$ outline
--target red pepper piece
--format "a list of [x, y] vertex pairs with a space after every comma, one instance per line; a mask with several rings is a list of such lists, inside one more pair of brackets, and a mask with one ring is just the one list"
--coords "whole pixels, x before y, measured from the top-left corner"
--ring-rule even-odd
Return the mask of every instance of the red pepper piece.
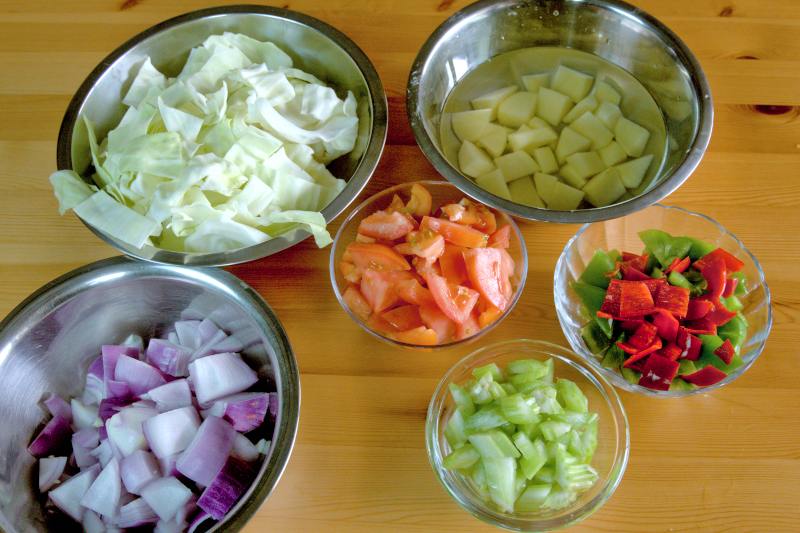
[[643, 283], [645, 283], [650, 291], [654, 301], [658, 292], [661, 287], [667, 284], [666, 279], [662, 278], [652, 279], [643, 280]]
[[680, 324], [678, 320], [670, 311], [658, 308], [655, 308], [656, 313], [653, 316], [653, 323], [658, 333], [659, 337], [668, 342], [673, 342], [676, 340]]
[[684, 326], [688, 332], [697, 335], [715, 335], [717, 331], [717, 326], [704, 317], [704, 318], [693, 321], [685, 321]]
[[648, 359], [642, 371], [642, 377], [640, 378], [639, 385], [656, 390], [668, 390], [678, 370], [679, 366], [677, 362], [657, 354], [653, 354]]
[[621, 328], [625, 331], [630, 332], [634, 332], [644, 323], [644, 319], [631, 319], [629, 320], [623, 320], [619, 322]]
[[640, 351], [649, 347], [654, 343], [658, 333], [658, 330], [656, 326], [650, 323], [642, 321], [642, 324], [638, 327], [633, 335], [628, 340], [626, 343]]
[[726, 365], [730, 364], [735, 354], [735, 351], [733, 346], [729, 339], [726, 339], [721, 346], [714, 351], [714, 354], [718, 356]]
[[691, 374], [681, 376], [681, 378], [688, 382], [702, 387], [712, 385], [724, 379], [727, 375], [726, 373], [711, 365], [708, 365], [702, 369]]
[[620, 266], [622, 274], [624, 280], [639, 281], [643, 281], [647, 280], [652, 279], [641, 271], [631, 265], [631, 264], [624, 263]]
[[613, 316], [610, 314], [603, 311], [597, 311], [596, 316], [600, 318], [607, 319], [613, 319]]
[[729, 297], [734, 294], [738, 284], [739, 280], [738, 278], [731, 278], [729, 277], [726, 281], [725, 287], [722, 296], [725, 297]]
[[670, 343], [663, 347], [660, 351], [655, 353], [674, 361], [678, 359], [682, 353], [682, 349], [678, 345], [674, 343]]
[[688, 307], [690, 296], [689, 290], [685, 288], [665, 284], [659, 288], [655, 301], [655, 306], [666, 310], [680, 318], [685, 317], [688, 311]]
[[648, 254], [639, 255], [627, 252], [622, 252], [622, 262], [630, 267], [634, 268], [640, 272], [645, 272], [649, 258]]
[[[707, 291], [704, 296], [712, 300], [718, 300], [723, 294], [726, 284], [727, 276], [725, 263], [723, 259], [718, 256], [710, 257], [713, 253], [706, 256], [697, 261], [694, 266], [700, 271], [707, 283]], [[698, 265], [702, 260], [702, 264]]]
[[735, 317], [737, 313], [728, 310], [720, 303], [716, 305], [714, 310], [709, 313], [702, 319], [715, 326], [721, 326], [725, 324]]
[[702, 272], [705, 265], [710, 262], [717, 260], [721, 260], [725, 264], [725, 269], [729, 272], [738, 272], [744, 267], [744, 263], [740, 260], [722, 248], [718, 248], [695, 261], [694, 265], [696, 269]]
[[679, 330], [676, 343], [681, 350], [680, 359], [697, 360], [700, 354], [702, 346], [702, 342], [699, 338], [692, 334], [684, 327], [680, 327]]
[[689, 301], [687, 312], [685, 319], [688, 320], [696, 320], [705, 317], [714, 307], [714, 303], [708, 300], [695, 298]]
[[621, 289], [620, 300], [619, 317], [624, 318], [640, 317], [651, 312], [654, 306], [653, 298], [647, 286], [642, 281], [630, 281], [622, 285]]
[[609, 314], [607, 315], [617, 316], [619, 315], [621, 294], [623, 282], [617, 279], [611, 279], [602, 305], [600, 311]]
[[632, 364], [648, 356], [661, 349], [663, 345], [661, 339], [656, 338], [655, 342], [649, 347], [643, 350], [637, 351], [635, 353], [631, 353], [632, 346], [622, 342], [617, 342], [617, 344], [622, 350], [631, 355], [623, 364], [624, 367], [630, 368]]
[[681, 259], [676, 257], [667, 268], [665, 271], [667, 274], [671, 272], [683, 273], [688, 269], [691, 264], [691, 260], [688, 256]]

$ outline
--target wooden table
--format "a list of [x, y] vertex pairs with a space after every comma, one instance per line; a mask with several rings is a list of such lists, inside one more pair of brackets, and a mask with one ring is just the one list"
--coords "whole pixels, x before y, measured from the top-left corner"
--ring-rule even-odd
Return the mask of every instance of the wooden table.
[[[674, 29], [697, 54], [711, 82], [717, 110], [712, 144], [696, 174], [666, 202], [707, 213], [735, 232], [760, 259], [772, 289], [775, 325], [763, 356], [745, 376], [721, 390], [678, 401], [658, 401], [623, 393], [631, 425], [632, 454], [623, 482], [609, 503], [578, 529], [588, 531], [799, 531], [800, 524], [800, 370], [797, 347], [800, 336], [800, 179], [800, 2], [794, 0], [642, 0], [635, 2]], [[230, 270], [257, 288], [277, 312], [291, 339], [302, 373], [302, 412], [297, 446], [280, 485], [249, 526], [248, 531], [473, 531], [490, 529], [460, 510], [439, 485], [427, 461], [423, 438], [426, 407], [438, 378], [470, 348], [428, 353], [389, 348], [359, 329], [338, 306], [328, 280], [328, 253], [307, 242], [277, 256]], [[55, 167], [55, 143], [60, 120], [73, 91], [101, 58], [127, 38], [161, 20], [187, 11], [223, 2], [210, 0], [0, 0], [0, 314], [4, 314], [43, 283], [80, 265], [116, 254], [71, 216], [59, 217], [46, 177]], [[390, 105], [390, 140], [378, 169], [363, 198], [394, 182], [437, 177], [415, 144], [405, 116], [405, 86], [408, 70], [419, 46], [440, 22], [467, 3], [460, 0], [287, 0], [278, 4], [316, 16], [349, 34], [373, 60], [383, 80]], [[556, 320], [552, 296], [552, 271], [559, 252], [576, 227], [531, 223], [523, 226], [531, 257], [527, 286], [516, 311], [481, 343], [526, 336], [566, 344]]]

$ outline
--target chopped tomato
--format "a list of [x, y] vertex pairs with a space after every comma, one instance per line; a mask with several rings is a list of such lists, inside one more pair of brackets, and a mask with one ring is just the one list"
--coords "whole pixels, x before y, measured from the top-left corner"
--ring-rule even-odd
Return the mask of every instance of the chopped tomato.
[[402, 279], [411, 279], [411, 274], [404, 272], [382, 272], [371, 270], [367, 270], [363, 273], [360, 288], [362, 294], [371, 307], [376, 312], [380, 312], [393, 306], [399, 301], [399, 296], [395, 288], [395, 284]]
[[466, 207], [458, 203], [448, 204], [441, 207], [442, 214], [446, 216], [450, 221], [468, 225], [474, 224], [480, 222], [476, 211], [468, 211]]
[[462, 324], [471, 316], [470, 313], [475, 306], [479, 297], [479, 292], [462, 285], [456, 285], [448, 283], [444, 277], [437, 275], [433, 273], [429, 273], [426, 277], [426, 281], [435, 301], [438, 306], [446, 316], [458, 324]]
[[381, 317], [398, 330], [403, 331], [412, 329], [424, 325], [420, 317], [419, 307], [415, 305], [403, 305], [382, 313]]
[[404, 213], [406, 209], [405, 205], [400, 197], [396, 194], [394, 194], [392, 200], [390, 204], [385, 211], [392, 212], [399, 212]]
[[355, 242], [364, 243], [374, 243], [378, 241], [375, 238], [371, 237], [369, 237], [360, 233], [357, 233], [355, 240]]
[[391, 336], [398, 331], [389, 323], [378, 313], [373, 313], [366, 322], [367, 327], [372, 330], [382, 334], [386, 336]]
[[493, 233], [490, 236], [488, 240], [488, 246], [498, 248], [508, 249], [510, 245], [511, 226], [505, 225], [498, 229]]
[[465, 283], [468, 279], [465, 262], [462, 253], [467, 249], [462, 247], [450, 244], [446, 244], [442, 255], [439, 259], [439, 264], [441, 269], [441, 273], [450, 283], [461, 284]]
[[493, 323], [498, 319], [499, 319], [503, 312], [499, 309], [493, 306], [490, 306], [480, 314], [478, 318], [478, 321], [480, 328], [484, 328]]
[[344, 291], [343, 298], [349, 309], [360, 318], [366, 321], [372, 313], [372, 310], [370, 305], [363, 296], [357, 287], [353, 286], [350, 286]]
[[456, 335], [456, 339], [459, 340], [465, 339], [473, 336], [481, 330], [481, 327], [478, 320], [474, 314], [469, 314], [466, 320], [462, 324], [457, 324]]
[[436, 259], [441, 256], [445, 248], [445, 242], [442, 236], [429, 230], [413, 231], [406, 235], [406, 242], [394, 246], [394, 250], [403, 255], [414, 255], [428, 259]]
[[515, 263], [513, 259], [506, 249], [499, 249], [502, 260], [501, 267], [502, 265], [502, 275], [501, 280], [503, 293], [510, 302], [513, 294], [513, 289], [511, 283], [511, 279], [514, 275], [515, 269]]
[[488, 235], [476, 229], [443, 219], [426, 216], [422, 218], [421, 229], [429, 229], [442, 235], [450, 243], [468, 248], [480, 248], [486, 246], [488, 239]]
[[355, 266], [361, 270], [391, 271], [410, 270], [410, 266], [404, 257], [399, 254], [389, 247], [381, 244], [371, 243], [352, 243], [346, 248], [346, 253], [351, 259]]
[[405, 331], [401, 331], [393, 334], [392, 337], [396, 340], [403, 343], [427, 346], [433, 346], [438, 344], [438, 340], [437, 333], [433, 330], [421, 326], [419, 327]]
[[363, 235], [377, 239], [392, 241], [403, 237], [414, 229], [414, 225], [407, 216], [399, 212], [378, 211], [362, 219], [359, 225], [358, 232]]
[[429, 290], [425, 287], [416, 279], [407, 279], [398, 282], [396, 287], [398, 295], [403, 300], [408, 303], [420, 306], [431, 305], [435, 305], [435, 302]]
[[434, 304], [420, 305], [419, 312], [420, 316], [425, 326], [436, 331], [440, 344], [448, 341], [454, 337], [456, 332], [456, 323], [449, 318]]
[[441, 271], [439, 266], [436, 260], [430, 260], [425, 258], [419, 257], [415, 257], [412, 259], [412, 263], [416, 271], [423, 279], [430, 273], [441, 275]]
[[356, 284], [360, 282], [361, 276], [361, 270], [356, 267], [352, 262], [346, 261], [340, 261], [339, 265], [342, 275], [348, 282]]
[[430, 215], [432, 208], [432, 197], [429, 191], [424, 187], [418, 184], [413, 184], [411, 188], [411, 196], [405, 207], [406, 212], [418, 217]]
[[493, 212], [485, 206], [473, 202], [465, 198], [458, 203], [445, 205], [441, 209], [443, 214], [452, 222], [456, 222], [463, 225], [468, 225], [488, 234], [492, 233], [497, 229], [496, 218]]
[[500, 310], [505, 310], [509, 303], [503, 287], [502, 277], [505, 277], [502, 265], [502, 258], [500, 250], [495, 248], [467, 249], [463, 254], [470, 283], [483, 297]]

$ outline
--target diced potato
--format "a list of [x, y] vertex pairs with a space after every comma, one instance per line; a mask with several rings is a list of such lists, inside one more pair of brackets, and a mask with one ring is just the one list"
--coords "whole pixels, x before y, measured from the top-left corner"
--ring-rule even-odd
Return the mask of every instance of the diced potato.
[[541, 172], [549, 174], [557, 172], [559, 168], [559, 166], [552, 148], [548, 146], [543, 146], [533, 150], [533, 156], [540, 168]]
[[568, 96], [545, 87], [540, 87], [538, 93], [538, 102], [536, 115], [546, 121], [552, 126], [556, 126], [560, 124], [563, 118], [569, 111], [573, 105]]
[[616, 141], [612, 141], [610, 144], [598, 151], [599, 155], [606, 167], [610, 167], [626, 160], [628, 155]]
[[558, 136], [551, 128], [541, 128], [537, 129], [529, 129], [515, 132], [508, 135], [508, 143], [513, 151], [524, 150], [530, 153], [536, 148], [547, 145], [557, 140]]
[[452, 128], [460, 140], [473, 142], [480, 138], [485, 128], [489, 125], [492, 118], [492, 110], [488, 109], [481, 109], [479, 110], [463, 111], [453, 113], [451, 119]]
[[545, 208], [545, 205], [537, 193], [532, 180], [529, 176], [513, 181], [508, 184], [508, 188], [510, 192], [512, 201], [526, 206], [534, 207]]
[[533, 93], [522, 91], [513, 94], [502, 101], [499, 105], [497, 111], [497, 121], [501, 124], [512, 128], [516, 128], [529, 121], [536, 109], [537, 99], [537, 95]]
[[517, 130], [517, 132], [528, 131], [534, 129], [527, 124], [522, 124]]
[[539, 197], [547, 203], [549, 198], [552, 196], [552, 190], [559, 181], [558, 177], [553, 175], [542, 173], [536, 173], [534, 176], [534, 183]]
[[681, 122], [691, 115], [692, 111], [692, 106], [688, 101], [678, 100], [672, 100], [668, 98], [665, 98], [659, 101], [660, 106], [667, 116], [677, 122]]
[[603, 101], [595, 111], [595, 114], [600, 121], [609, 129], [613, 131], [618, 120], [622, 115], [620, 108], [615, 104]]
[[495, 169], [495, 165], [487, 154], [470, 141], [464, 141], [459, 150], [458, 157], [458, 161], [461, 172], [470, 177], [474, 178], [488, 173]]
[[571, 98], [573, 102], [577, 103], [587, 95], [591, 89], [594, 82], [594, 77], [562, 65], [560, 65], [556, 70], [553, 76], [551, 87], [554, 90], [566, 95]]
[[625, 187], [622, 182], [619, 171], [616, 167], [612, 167], [599, 174], [590, 180], [583, 188], [587, 201], [595, 207], [603, 207], [611, 204], [618, 200], [626, 191]]
[[578, 133], [568, 125], [562, 129], [556, 149], [556, 155], [559, 162], [563, 164], [566, 160], [566, 157], [574, 153], [586, 151], [591, 147], [591, 141]]
[[525, 75], [521, 77], [522, 84], [528, 92], [536, 93], [540, 87], [548, 87], [550, 74], [548, 73], [542, 73], [538, 74]]
[[556, 182], [553, 186], [550, 192], [550, 200], [544, 200], [547, 204], [548, 208], [558, 210], [572, 210], [577, 209], [584, 197], [584, 192], [561, 182]]
[[528, 123], [529, 126], [534, 129], [545, 128], [553, 130], [549, 123], [537, 116], [534, 116]]
[[539, 167], [531, 156], [531, 155], [523, 151], [515, 151], [496, 158], [495, 157], [494, 163], [502, 172], [507, 182], [509, 182], [522, 177], [531, 175], [539, 171]]
[[476, 178], [475, 181], [480, 187], [494, 195], [508, 200], [512, 200], [512, 196], [506, 183], [506, 181], [501, 170], [499, 168]]
[[498, 157], [504, 153], [507, 144], [508, 136], [508, 130], [502, 126], [492, 123], [487, 126], [482, 135], [477, 141], [477, 144], [488, 152], [493, 157]]
[[581, 152], [573, 154], [567, 157], [567, 162], [574, 170], [577, 176], [583, 179], [593, 176], [603, 171], [606, 167], [597, 152], [592, 151], [588, 152]]
[[618, 171], [625, 187], [630, 188], [636, 188], [641, 184], [650, 166], [653, 159], [653, 155], [649, 154], [644, 156], [624, 163], [615, 167]]
[[642, 155], [649, 139], [650, 133], [647, 129], [621, 116], [614, 129], [616, 140], [630, 157], [638, 157]]
[[583, 187], [587, 182], [587, 178], [582, 176], [570, 165], [566, 164], [559, 169], [559, 174], [564, 181], [571, 186], [579, 189]]
[[588, 96], [579, 102], [564, 116], [563, 121], [568, 124], [572, 123], [575, 120], [585, 113], [593, 111], [598, 107], [599, 103], [594, 96]]
[[518, 86], [514, 85], [494, 90], [472, 100], [471, 103], [473, 109], [489, 109], [493, 111], [491, 119], [494, 120], [496, 117], [496, 112], [499, 105], [502, 101], [514, 93], [518, 91]]
[[571, 126], [576, 132], [591, 140], [592, 144], [591, 146], [593, 150], [597, 150], [606, 146], [614, 139], [614, 133], [603, 124], [594, 114], [587, 112], [573, 122]]
[[598, 81], [595, 85], [593, 92], [598, 102], [606, 102], [619, 105], [621, 101], [621, 94], [608, 83], [604, 81]]

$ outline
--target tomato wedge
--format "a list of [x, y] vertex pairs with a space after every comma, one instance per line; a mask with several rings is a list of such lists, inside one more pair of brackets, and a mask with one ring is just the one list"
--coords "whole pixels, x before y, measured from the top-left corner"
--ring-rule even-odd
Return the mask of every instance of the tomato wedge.
[[394, 250], [403, 255], [414, 255], [428, 259], [436, 259], [441, 256], [445, 248], [445, 240], [441, 235], [427, 230], [421, 231], [412, 231], [406, 235], [407, 242], [402, 243], [394, 246]]
[[493, 306], [490, 306], [480, 314], [478, 318], [478, 321], [480, 328], [484, 328], [493, 323], [500, 318], [503, 312], [499, 309]]
[[488, 235], [471, 227], [452, 222], [444, 219], [426, 216], [422, 218], [421, 229], [429, 229], [442, 235], [450, 243], [468, 248], [480, 248], [486, 246], [488, 239]]
[[494, 231], [490, 236], [488, 240], [488, 246], [498, 248], [508, 249], [510, 245], [511, 228], [508, 224]]
[[420, 317], [419, 307], [415, 305], [403, 305], [382, 313], [381, 317], [398, 330], [403, 331], [413, 329], [423, 325], [423, 321]]
[[387, 207], [386, 211], [391, 212], [400, 212], [402, 213], [406, 211], [405, 205], [400, 197], [396, 194], [394, 194], [391, 202], [389, 206]]
[[457, 340], [465, 339], [473, 336], [481, 330], [478, 319], [476, 318], [474, 314], [470, 314], [464, 322], [460, 324], [457, 324], [456, 337]]
[[434, 304], [420, 305], [419, 312], [420, 316], [424, 324], [429, 328], [434, 330], [437, 334], [440, 343], [447, 342], [455, 336], [456, 332], [456, 323], [449, 318]]
[[493, 233], [496, 229], [496, 218], [493, 212], [486, 207], [480, 204], [476, 204], [465, 198], [458, 203], [445, 205], [441, 209], [443, 214], [452, 222], [456, 222], [463, 225], [469, 225], [487, 234]]
[[429, 215], [431, 213], [432, 205], [432, 197], [429, 191], [424, 187], [416, 183], [411, 186], [411, 195], [409, 200], [405, 207], [405, 211], [417, 217], [421, 217]]
[[355, 242], [364, 243], [376, 243], [378, 239], [364, 235], [360, 233], [357, 233], [355, 240]]
[[441, 274], [450, 282], [456, 284], [464, 284], [468, 279], [464, 258], [462, 253], [468, 249], [450, 244], [446, 244], [442, 255], [439, 259], [439, 263], [441, 270]]
[[339, 266], [343, 277], [349, 282], [355, 284], [359, 283], [361, 278], [361, 270], [356, 267], [352, 262], [348, 261], [340, 261]]
[[363, 296], [359, 290], [359, 289], [354, 286], [349, 286], [343, 294], [343, 298], [349, 309], [360, 318], [365, 321], [369, 318], [372, 313], [372, 309], [370, 305]]
[[370, 305], [374, 312], [381, 312], [395, 305], [400, 299], [395, 287], [396, 283], [400, 280], [405, 279], [412, 279], [411, 274], [404, 272], [382, 272], [371, 270], [367, 270], [363, 273], [360, 288], [361, 292], [366, 300]]
[[438, 340], [437, 333], [433, 330], [421, 326], [410, 330], [397, 332], [390, 336], [396, 340], [404, 343], [425, 346], [433, 346], [438, 344]]
[[478, 300], [479, 296], [478, 292], [462, 285], [456, 285], [448, 283], [444, 277], [430, 273], [425, 277], [429, 288], [437, 305], [446, 316], [458, 324], [462, 324], [471, 316], [471, 312]]
[[355, 266], [361, 270], [392, 271], [410, 270], [410, 266], [405, 258], [386, 245], [373, 243], [350, 243], [345, 252]]
[[402, 213], [395, 211], [391, 212], [387, 211], [378, 211], [362, 219], [359, 225], [358, 233], [372, 238], [391, 241], [402, 238], [414, 229], [414, 225], [407, 216]]
[[505, 293], [502, 280], [504, 273], [502, 263], [503, 259], [500, 250], [496, 248], [477, 248], [464, 251], [463, 254], [470, 283], [480, 294], [494, 306], [501, 310], [505, 310], [509, 303]]

